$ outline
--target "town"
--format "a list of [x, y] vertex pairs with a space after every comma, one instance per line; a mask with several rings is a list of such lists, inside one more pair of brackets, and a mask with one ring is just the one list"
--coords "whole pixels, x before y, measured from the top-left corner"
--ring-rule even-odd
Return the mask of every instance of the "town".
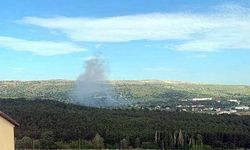
[[207, 98], [202, 98], [184, 99], [177, 101], [168, 101], [168, 103], [164, 102], [153, 102], [145, 104], [145, 103], [140, 102], [133, 104], [128, 107], [131, 109], [147, 109], [153, 111], [153, 110], [157, 111], [170, 111], [187, 112], [204, 113], [221, 115], [224, 114], [246, 115], [250, 115], [250, 111], [249, 106], [242, 104], [240, 100], [234, 99], [223, 100], [215, 99], [211, 97]]

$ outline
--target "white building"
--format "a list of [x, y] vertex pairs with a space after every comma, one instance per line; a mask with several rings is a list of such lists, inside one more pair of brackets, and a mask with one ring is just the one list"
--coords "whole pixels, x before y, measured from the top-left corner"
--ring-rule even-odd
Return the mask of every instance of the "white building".
[[238, 106], [234, 108], [237, 110], [249, 110], [249, 107], [247, 106]]
[[231, 112], [229, 111], [221, 111], [216, 114], [222, 115], [220, 114], [231, 114]]
[[241, 104], [239, 103], [241, 102], [236, 99], [231, 99], [227, 101], [232, 102], [239, 104]]
[[193, 98], [192, 101], [205, 101], [212, 100], [212, 98]]
[[235, 110], [229, 110], [227, 111], [221, 111], [216, 114], [233, 114], [238, 112]]

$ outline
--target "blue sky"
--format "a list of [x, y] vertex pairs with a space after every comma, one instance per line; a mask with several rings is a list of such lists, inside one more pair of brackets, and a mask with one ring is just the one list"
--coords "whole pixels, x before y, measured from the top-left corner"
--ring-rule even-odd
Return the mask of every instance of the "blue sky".
[[143, 79], [176, 80], [194, 82], [229, 84], [243, 84], [250, 85], [250, 2], [246, 0], [211, 0], [207, 1], [199, 0], [105, 0], [76, 0], [72, 1], [64, 0], [22, 0], [9, 0], [1, 3], [0, 10], [0, 80], [19, 80], [76, 79], [84, 69], [84, 61], [100, 53], [106, 60], [109, 79], [124, 79], [128, 80]]

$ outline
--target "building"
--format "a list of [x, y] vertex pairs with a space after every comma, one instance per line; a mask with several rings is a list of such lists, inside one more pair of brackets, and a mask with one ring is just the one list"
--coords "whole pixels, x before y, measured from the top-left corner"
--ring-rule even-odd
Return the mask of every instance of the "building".
[[14, 128], [19, 126], [19, 124], [14, 120], [4, 113], [0, 111], [0, 150], [14, 150], [15, 148], [14, 130]]
[[192, 101], [207, 101], [212, 100], [211, 96], [210, 98], [193, 98]]
[[237, 110], [249, 110], [249, 107], [247, 106], [238, 106], [234, 108]]
[[234, 114], [238, 112], [235, 110], [223, 110], [225, 111], [220, 111], [216, 114]]
[[235, 99], [231, 99], [227, 101], [232, 102], [239, 104], [237, 105], [241, 104], [239, 103], [241, 102]]

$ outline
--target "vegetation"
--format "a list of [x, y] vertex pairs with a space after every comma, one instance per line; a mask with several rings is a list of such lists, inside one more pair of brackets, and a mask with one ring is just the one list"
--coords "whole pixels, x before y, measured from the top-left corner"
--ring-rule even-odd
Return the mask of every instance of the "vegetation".
[[33, 99], [37, 98], [42, 99], [46, 99], [62, 101], [70, 101], [70, 94], [73, 87], [73, 83], [72, 81], [60, 80], [52, 80], [48, 81], [0, 81], [0, 97], [3, 98], [20, 98]]
[[[124, 98], [124, 99], [132, 101], [165, 101], [186, 99], [190, 98], [199, 97], [211, 97], [223, 99], [229, 98], [233, 98], [238, 99], [248, 104], [250, 103], [250, 86], [234, 85], [219, 85], [199, 84], [179, 82], [147, 80], [129, 81], [110, 81], [110, 83], [114, 89], [115, 96]], [[59, 100], [57, 101], [72, 102], [71, 95], [74, 84], [74, 81], [60, 80], [50, 80], [46, 81], [0, 81], [0, 98], [20, 98], [33, 99], [37, 98], [42, 99]]]
[[196, 114], [191, 113], [177, 112], [152, 111], [146, 110], [106, 109], [90, 108], [82, 106], [70, 104], [66, 104], [61, 102], [48, 100], [29, 100], [23, 99], [0, 99], [0, 109], [14, 118], [22, 125], [16, 129], [17, 143], [17, 148], [46, 148], [44, 149], [59, 148], [126, 148], [130, 147], [135, 148], [176, 148], [191, 149], [242, 148], [250, 148], [250, 116], [222, 115]]

